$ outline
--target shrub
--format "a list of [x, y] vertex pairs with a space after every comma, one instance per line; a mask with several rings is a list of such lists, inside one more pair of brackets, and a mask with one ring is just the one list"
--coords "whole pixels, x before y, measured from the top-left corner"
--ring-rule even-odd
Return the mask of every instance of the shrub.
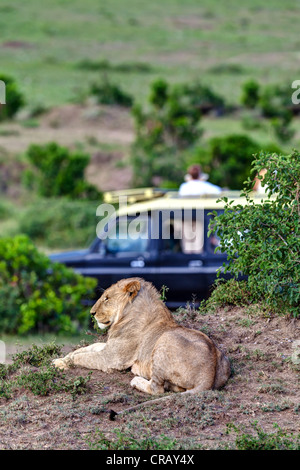
[[58, 263], [51, 263], [48, 257], [38, 251], [30, 240], [25, 236], [17, 236], [13, 238], [0, 239], [0, 328], [1, 332], [23, 334], [31, 332], [45, 332], [49, 331], [72, 334], [88, 325], [89, 318], [82, 304], [82, 300], [93, 296], [96, 285], [96, 280], [89, 278], [85, 278], [77, 274], [72, 270]]
[[166, 103], [168, 98], [169, 88], [168, 83], [163, 79], [156, 79], [152, 84], [150, 89], [149, 102], [152, 105], [156, 108], [161, 109]]
[[242, 87], [242, 91], [241, 102], [244, 106], [251, 109], [255, 108], [258, 103], [260, 94], [260, 87], [258, 83], [254, 80], [251, 79], [244, 83]]
[[289, 127], [293, 117], [291, 110], [289, 109], [291, 104], [291, 92], [290, 87], [275, 85], [268, 85], [262, 92], [259, 101], [259, 105], [263, 116], [269, 119], [276, 138], [284, 143], [288, 141], [294, 136], [294, 130]]
[[76, 69], [77, 68], [92, 71], [116, 72], [123, 73], [150, 73], [153, 71], [153, 67], [150, 64], [142, 62], [132, 62], [112, 63], [105, 59], [99, 60], [84, 59], [75, 64]]
[[209, 143], [211, 156], [211, 163], [212, 169], [210, 175], [212, 181], [216, 184], [234, 189], [240, 189], [248, 176], [253, 158], [253, 154], [258, 153], [258, 146], [253, 140], [245, 135], [237, 135], [233, 134], [225, 137], [218, 137], [211, 139]]
[[96, 235], [96, 228], [97, 220], [96, 215], [97, 201], [87, 201], [83, 200], [73, 201], [65, 198], [53, 199], [42, 199], [28, 206], [19, 216], [18, 232], [26, 235], [35, 242], [51, 248], [66, 248], [83, 247], [87, 246], [92, 242]]
[[217, 231], [220, 238], [220, 250], [227, 253], [229, 264], [224, 266], [225, 273], [229, 271], [236, 277], [241, 273], [248, 276], [248, 287], [257, 300], [263, 299], [274, 312], [298, 316], [300, 311], [300, 265], [299, 261], [300, 243], [300, 204], [299, 200], [300, 188], [300, 154], [296, 151], [289, 155], [262, 153], [253, 161], [253, 171], [256, 176], [262, 168], [267, 170], [262, 183], [268, 195], [257, 204], [252, 197], [253, 181], [249, 178], [243, 194], [246, 199], [246, 205], [234, 204], [226, 198], [222, 198], [226, 205], [224, 213], [215, 217], [210, 224], [210, 231]]
[[259, 103], [258, 103], [264, 117], [268, 118], [279, 117], [290, 115], [288, 108], [291, 104], [291, 88], [286, 86], [274, 85], [267, 85], [261, 92], [260, 96]]
[[[255, 154], [258, 154], [262, 148], [260, 144], [244, 134], [233, 134], [222, 137], [216, 137], [209, 140], [207, 149], [200, 148], [195, 151], [193, 157], [193, 163], [199, 163], [202, 167], [203, 171], [208, 173], [211, 182], [220, 186], [234, 190], [238, 190], [242, 188], [244, 183], [248, 177], [252, 167], [251, 165]], [[276, 152], [280, 152], [279, 147], [273, 144], [262, 147], [265, 151]]]
[[215, 283], [214, 287], [209, 298], [202, 301], [200, 306], [200, 310], [203, 314], [211, 310], [215, 310], [220, 307], [231, 306], [246, 306], [250, 303], [255, 300], [252, 296], [251, 292], [247, 284], [247, 281], [243, 280], [239, 281], [233, 278], [227, 281], [223, 279], [218, 279]]
[[0, 80], [5, 83], [6, 99], [6, 104], [0, 107], [0, 121], [8, 119], [13, 118], [18, 111], [26, 103], [22, 94], [19, 90], [17, 85], [15, 81], [12, 77], [6, 75], [0, 74]]
[[268, 85], [263, 88], [254, 80], [250, 80], [243, 84], [241, 100], [242, 104], [248, 108], [252, 109], [256, 107], [260, 109], [262, 116], [270, 120], [271, 126], [275, 136], [280, 142], [287, 142], [292, 138], [295, 132], [295, 131], [289, 127], [293, 117], [291, 110], [291, 92], [290, 87], [278, 85]]
[[180, 95], [185, 95], [189, 96], [191, 104], [203, 114], [210, 111], [214, 110], [218, 112], [222, 112], [225, 107], [225, 102], [223, 98], [212, 90], [211, 88], [202, 84], [198, 82], [194, 82], [196, 83], [180, 85], [175, 87], [175, 93], [177, 89]]
[[99, 83], [93, 83], [90, 88], [89, 93], [90, 94], [96, 97], [99, 104], [112, 105], [117, 105], [130, 108], [133, 104], [133, 98], [116, 85], [110, 82], [105, 75]]
[[212, 73], [216, 75], [223, 74], [237, 75], [242, 74], [247, 72], [247, 71], [242, 65], [238, 64], [223, 63], [219, 63], [219, 64], [213, 66], [208, 69], [209, 73]]
[[73, 153], [66, 148], [58, 145], [57, 143], [53, 142], [42, 146], [34, 144], [29, 147], [26, 153], [26, 156], [34, 168], [26, 171], [25, 180], [26, 186], [36, 187], [38, 194], [45, 197], [52, 197], [67, 196], [71, 198], [99, 199], [100, 195], [99, 191], [92, 185], [88, 183], [84, 180], [84, 172], [89, 162], [90, 157], [88, 155], [78, 152]]

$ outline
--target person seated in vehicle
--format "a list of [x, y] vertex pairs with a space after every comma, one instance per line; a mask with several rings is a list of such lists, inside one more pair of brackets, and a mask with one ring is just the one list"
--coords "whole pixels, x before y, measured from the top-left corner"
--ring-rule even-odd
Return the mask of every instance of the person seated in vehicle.
[[200, 165], [193, 165], [188, 168], [188, 180], [180, 185], [179, 192], [179, 196], [183, 197], [184, 196], [196, 196], [212, 194], [216, 195], [221, 193], [222, 189], [218, 186], [211, 183], [205, 180]]

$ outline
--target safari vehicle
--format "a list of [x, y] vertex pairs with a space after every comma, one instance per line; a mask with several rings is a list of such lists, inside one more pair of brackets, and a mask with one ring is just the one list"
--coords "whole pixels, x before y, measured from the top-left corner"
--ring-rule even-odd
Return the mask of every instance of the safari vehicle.
[[[178, 196], [177, 192], [143, 191], [138, 192], [116, 192], [106, 194], [106, 203], [103, 207], [103, 213], [119, 201], [119, 208], [116, 214], [106, 220], [102, 218], [97, 228], [97, 237], [88, 249], [75, 252], [62, 253], [51, 256], [51, 260], [61, 262], [74, 269], [80, 274], [97, 278], [99, 287], [105, 289], [122, 278], [139, 276], [152, 283], [159, 291], [163, 285], [167, 287], [166, 297], [168, 307], [178, 307], [192, 301], [197, 303], [209, 295], [210, 288], [216, 279], [218, 270], [227, 259], [226, 254], [215, 250], [218, 244], [218, 238], [215, 234], [208, 236], [208, 227], [212, 211], [222, 212], [223, 202], [217, 202], [218, 196], [183, 198]], [[223, 193], [229, 198], [233, 198], [240, 202], [239, 193]]]

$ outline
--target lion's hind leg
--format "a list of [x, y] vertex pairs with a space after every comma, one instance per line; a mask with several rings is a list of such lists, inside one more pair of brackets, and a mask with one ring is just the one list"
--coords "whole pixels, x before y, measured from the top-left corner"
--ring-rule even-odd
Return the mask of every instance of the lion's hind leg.
[[131, 386], [142, 392], [154, 395], [156, 395], [164, 393], [164, 384], [157, 381], [152, 378], [153, 379], [149, 380], [139, 376], [135, 376], [131, 381]]

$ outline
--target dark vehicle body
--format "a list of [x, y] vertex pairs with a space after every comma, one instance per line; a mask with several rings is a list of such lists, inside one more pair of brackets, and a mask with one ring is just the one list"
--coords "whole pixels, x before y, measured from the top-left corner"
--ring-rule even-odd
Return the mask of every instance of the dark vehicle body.
[[[86, 250], [61, 253], [50, 256], [53, 261], [61, 262], [82, 275], [97, 278], [99, 287], [105, 289], [122, 278], [141, 277], [153, 283], [159, 291], [165, 285], [166, 291], [167, 305], [172, 308], [186, 305], [188, 301], [198, 303], [209, 295], [211, 288], [217, 277], [217, 271], [227, 260], [227, 255], [215, 250], [219, 239], [213, 234], [208, 237], [208, 227], [212, 211], [222, 212], [222, 203], [217, 203], [215, 198], [180, 198], [173, 195], [166, 196], [130, 205], [118, 211], [115, 217], [110, 218], [108, 224], [104, 224], [91, 246]], [[220, 278], [225, 278], [221, 272]], [[227, 279], [231, 276], [226, 274]]]

